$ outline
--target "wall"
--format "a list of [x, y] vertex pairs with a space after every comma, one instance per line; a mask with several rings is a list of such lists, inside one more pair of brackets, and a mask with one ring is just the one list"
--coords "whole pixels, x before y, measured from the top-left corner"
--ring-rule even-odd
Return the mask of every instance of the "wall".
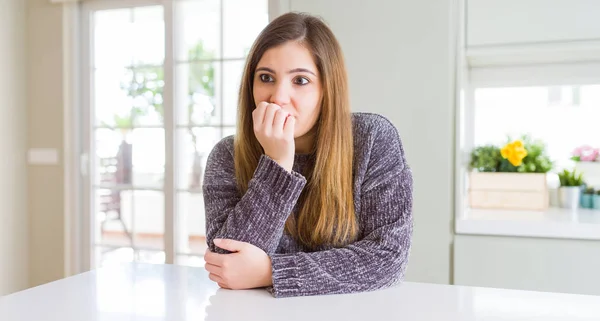
[[452, 1], [407, 1], [313, 0], [291, 0], [289, 10], [313, 13], [323, 17], [341, 42], [349, 72], [351, 99], [354, 111], [365, 111], [383, 114], [391, 120], [398, 128], [406, 150], [408, 161], [413, 168], [415, 185], [414, 218], [415, 226], [412, 252], [406, 280], [439, 283], [450, 283], [453, 204], [454, 128], [454, 55], [453, 38], [451, 34]]
[[[28, 91], [35, 94], [28, 97], [28, 148], [56, 148], [62, 155], [63, 143], [63, 83], [62, 30], [62, 5], [52, 4], [47, 0], [27, 0], [27, 33], [26, 37], [29, 51]], [[64, 210], [63, 193], [64, 185], [62, 165], [29, 165], [28, 170], [28, 195], [30, 227], [30, 285], [34, 286], [59, 279], [64, 276]]]
[[600, 2], [593, 0], [554, 0], [550, 3], [546, 0], [472, 0], [467, 2], [467, 45], [472, 46], [507, 45], [524, 44], [535, 44], [595, 40], [600, 40], [600, 22], [598, 18], [600, 7]]
[[28, 286], [28, 222], [26, 197], [27, 193], [27, 174], [26, 161], [27, 131], [26, 79], [25, 4], [23, 0], [0, 0], [0, 96], [2, 100], [0, 107], [0, 159], [0, 202], [2, 206], [0, 210], [0, 296], [24, 289]]
[[459, 285], [517, 289], [533, 291], [541, 291], [558, 292], [593, 295], [600, 295], [600, 255], [600, 241], [509, 237], [466, 235], [457, 235], [455, 239], [456, 251], [455, 282]]

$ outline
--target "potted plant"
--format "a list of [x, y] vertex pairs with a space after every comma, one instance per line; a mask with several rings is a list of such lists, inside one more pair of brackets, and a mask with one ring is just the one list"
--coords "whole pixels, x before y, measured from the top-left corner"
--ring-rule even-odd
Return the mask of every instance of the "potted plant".
[[596, 192], [593, 196], [593, 208], [599, 210], [600, 210], [600, 189], [598, 190], [596, 190]]
[[572, 153], [572, 155], [571, 159], [578, 162], [591, 162], [598, 161], [598, 159], [600, 155], [600, 148], [594, 148], [588, 145], [582, 145], [584, 146], [577, 147]]
[[581, 207], [584, 208], [593, 208], [593, 200], [595, 192], [594, 188], [592, 187], [586, 187], [581, 198]]
[[501, 158], [500, 148], [496, 146], [492, 145], [487, 145], [483, 146], [476, 147], [471, 153], [470, 168], [479, 172], [498, 172]]
[[591, 146], [587, 145], [582, 145], [573, 150], [571, 159], [575, 162], [575, 168], [586, 177], [586, 183], [590, 186], [600, 188], [600, 148], [595, 148]]
[[559, 179], [560, 180], [559, 195], [560, 206], [564, 208], [577, 209], [579, 206], [582, 191], [581, 186], [584, 184], [583, 179], [583, 174], [577, 172], [577, 170], [570, 171], [565, 168], [562, 172], [558, 173]]
[[509, 139], [503, 146], [490, 145], [478, 146], [472, 150], [471, 154], [469, 180], [469, 202], [471, 208], [546, 210], [549, 205], [549, 197], [546, 174], [552, 169], [553, 163], [547, 155], [544, 142], [536, 141], [525, 135], [518, 139]]

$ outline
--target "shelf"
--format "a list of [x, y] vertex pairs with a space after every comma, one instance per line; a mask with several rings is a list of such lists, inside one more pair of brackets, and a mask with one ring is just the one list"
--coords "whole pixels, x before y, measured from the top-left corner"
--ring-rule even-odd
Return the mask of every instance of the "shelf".
[[466, 209], [461, 217], [458, 217], [455, 223], [456, 234], [509, 236], [549, 238], [600, 240], [600, 210], [584, 209], [573, 210], [558, 208], [550, 208], [546, 211], [493, 210], [479, 209]]

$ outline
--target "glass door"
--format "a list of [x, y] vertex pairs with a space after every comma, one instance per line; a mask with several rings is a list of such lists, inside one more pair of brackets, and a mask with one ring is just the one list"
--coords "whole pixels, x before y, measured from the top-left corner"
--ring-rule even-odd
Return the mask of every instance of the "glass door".
[[267, 0], [235, 0], [119, 1], [86, 1], [83, 5], [83, 97], [84, 157], [87, 161], [84, 172], [84, 233], [89, 251], [85, 256], [90, 268], [126, 262], [169, 263], [203, 266], [202, 256], [206, 248], [203, 198], [201, 188], [204, 169], [208, 154], [219, 140], [235, 133], [238, 88], [246, 56], [255, 38], [268, 22]]

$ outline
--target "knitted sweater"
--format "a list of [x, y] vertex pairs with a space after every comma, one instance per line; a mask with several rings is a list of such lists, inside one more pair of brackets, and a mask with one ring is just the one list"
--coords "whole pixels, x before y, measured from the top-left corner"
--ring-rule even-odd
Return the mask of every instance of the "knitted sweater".
[[207, 241], [211, 252], [228, 253], [214, 246], [213, 240], [217, 238], [232, 239], [253, 244], [266, 252], [272, 260], [272, 286], [268, 290], [276, 297], [335, 294], [369, 291], [387, 287], [403, 280], [410, 252], [413, 225], [412, 220], [412, 194], [413, 186], [412, 173], [406, 162], [403, 147], [396, 128], [383, 116], [367, 113], [354, 113], [352, 117], [354, 142], [353, 185], [355, 211], [359, 225], [358, 240], [340, 249], [324, 245], [320, 251], [306, 251], [283, 230], [288, 216], [298, 212], [297, 200], [306, 184], [306, 178], [300, 174], [305, 166], [311, 166], [311, 159], [306, 155], [296, 155], [292, 172], [288, 172], [267, 156], [262, 155], [245, 194], [241, 195], [236, 184], [233, 155], [233, 136], [226, 137], [215, 146], [208, 158], [203, 187], [205, 205]]

